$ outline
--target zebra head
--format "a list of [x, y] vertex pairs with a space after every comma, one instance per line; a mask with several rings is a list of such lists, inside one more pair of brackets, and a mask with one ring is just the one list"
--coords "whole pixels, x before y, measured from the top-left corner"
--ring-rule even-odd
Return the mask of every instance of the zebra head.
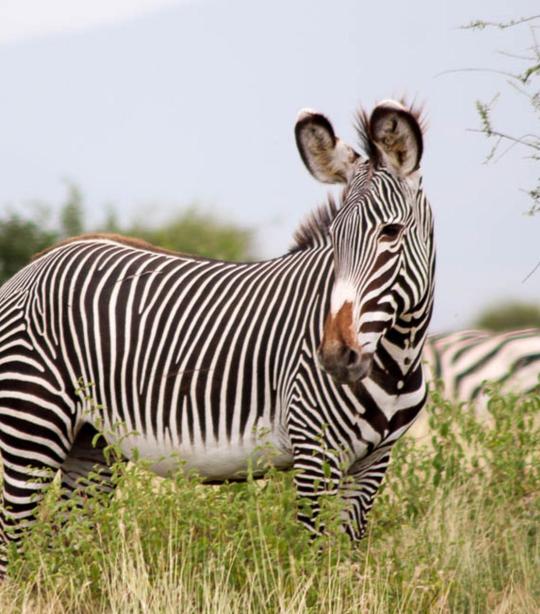
[[[296, 127], [296, 139], [301, 156], [309, 171], [319, 180], [328, 183], [346, 183], [342, 204], [330, 227], [330, 239], [333, 247], [335, 276], [319, 352], [320, 363], [338, 383], [353, 385], [371, 373], [375, 353], [381, 345], [392, 356], [402, 355], [414, 342], [422, 321], [429, 320], [433, 295], [432, 276], [434, 262], [432, 240], [432, 221], [430, 208], [423, 194], [419, 167], [423, 148], [422, 131], [417, 114], [394, 101], [383, 101], [369, 115], [359, 115], [359, 131], [368, 157], [361, 156], [335, 136], [332, 126], [325, 116], [311, 111], [301, 112]], [[411, 358], [404, 358], [406, 366]]]

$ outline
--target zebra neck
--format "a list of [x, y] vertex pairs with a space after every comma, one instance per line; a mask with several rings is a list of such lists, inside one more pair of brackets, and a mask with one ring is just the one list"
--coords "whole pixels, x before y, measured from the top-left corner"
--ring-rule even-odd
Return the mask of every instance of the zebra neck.
[[375, 355], [375, 362], [388, 373], [390, 373], [401, 379], [406, 378], [409, 374], [413, 373], [420, 363], [421, 359], [424, 342], [423, 337], [415, 342], [413, 340], [415, 330], [411, 330], [408, 334], [403, 335], [400, 343], [395, 342], [395, 333], [391, 332], [391, 334], [382, 338]]

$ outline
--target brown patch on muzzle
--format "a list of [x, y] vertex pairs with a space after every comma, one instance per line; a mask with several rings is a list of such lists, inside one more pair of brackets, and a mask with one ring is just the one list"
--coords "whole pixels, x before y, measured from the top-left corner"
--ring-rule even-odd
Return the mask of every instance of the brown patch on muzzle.
[[325, 353], [330, 352], [336, 347], [345, 345], [352, 347], [356, 345], [353, 330], [353, 318], [352, 303], [349, 301], [343, 304], [339, 311], [334, 315], [330, 312], [326, 319], [321, 347], [321, 351]]
[[325, 322], [322, 342], [319, 349], [319, 359], [324, 369], [340, 384], [353, 384], [364, 378], [370, 372], [372, 361], [372, 355], [363, 353], [357, 342], [353, 324], [353, 306], [351, 302], [345, 302], [336, 314], [329, 313]]

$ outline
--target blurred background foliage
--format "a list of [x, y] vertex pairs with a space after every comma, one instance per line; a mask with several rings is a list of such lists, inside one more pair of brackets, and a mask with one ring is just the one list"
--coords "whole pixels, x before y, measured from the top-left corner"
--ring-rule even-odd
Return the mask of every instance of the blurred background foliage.
[[531, 328], [540, 328], [540, 307], [533, 304], [524, 303], [513, 301], [507, 301], [485, 309], [477, 318], [473, 325], [477, 328], [485, 329], [493, 331], [501, 331], [514, 329]]
[[24, 207], [7, 209], [0, 216], [0, 283], [4, 282], [30, 261], [33, 255], [60, 240], [87, 232], [111, 232], [143, 239], [154, 245], [180, 252], [218, 259], [238, 261], [253, 259], [253, 230], [219, 219], [200, 208], [194, 206], [179, 209], [178, 213], [160, 224], [150, 219], [147, 223], [139, 220], [123, 225], [119, 222], [114, 208], [110, 208], [104, 223], [98, 227], [89, 227], [85, 219], [84, 200], [81, 190], [74, 184], [68, 182], [66, 198], [56, 218], [52, 215], [53, 207], [45, 203], [32, 203]]
[[210, 215], [200, 211], [195, 207], [187, 208], [164, 224], [156, 227], [142, 225], [139, 221], [127, 229], [120, 229], [120, 234], [125, 234], [143, 239], [154, 245], [181, 252], [213, 258], [236, 261], [249, 259], [251, 252], [251, 245], [252, 235], [251, 231], [216, 219]]

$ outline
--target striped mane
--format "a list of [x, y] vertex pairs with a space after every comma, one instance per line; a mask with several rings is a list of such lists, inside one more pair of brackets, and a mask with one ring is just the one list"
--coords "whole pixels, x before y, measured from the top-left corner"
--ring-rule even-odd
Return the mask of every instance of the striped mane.
[[294, 253], [311, 248], [325, 241], [328, 234], [328, 230], [338, 211], [338, 207], [333, 196], [329, 194], [326, 202], [319, 206], [307, 216], [296, 230], [293, 236], [294, 242], [288, 253]]

